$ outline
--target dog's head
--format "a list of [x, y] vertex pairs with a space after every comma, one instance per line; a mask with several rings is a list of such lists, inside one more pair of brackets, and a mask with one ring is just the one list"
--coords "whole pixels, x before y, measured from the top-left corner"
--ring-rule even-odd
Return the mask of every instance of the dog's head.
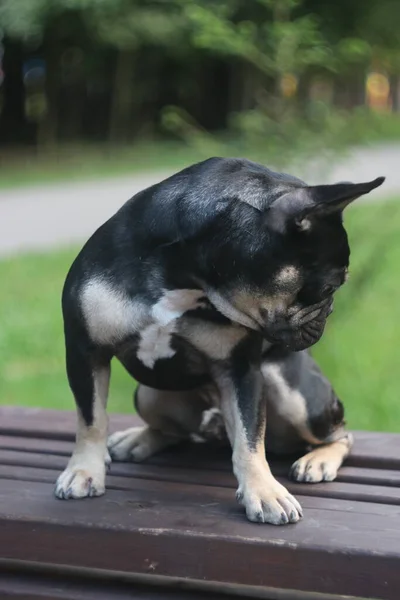
[[279, 344], [296, 351], [310, 347], [322, 337], [327, 317], [332, 311], [334, 293], [346, 282], [350, 251], [342, 216], [343, 211], [351, 202], [382, 184], [384, 177], [362, 184], [342, 183], [331, 185], [309, 186], [293, 177], [274, 173], [261, 167], [254, 168], [253, 163], [243, 162], [237, 172], [231, 169], [228, 176], [236, 179], [234, 183], [220, 176], [218, 190], [224, 189], [224, 195], [214, 203], [216, 210], [207, 230], [208, 250], [204, 255], [207, 259], [208, 295], [218, 310], [233, 320], [261, 332], [266, 340], [273, 344]]

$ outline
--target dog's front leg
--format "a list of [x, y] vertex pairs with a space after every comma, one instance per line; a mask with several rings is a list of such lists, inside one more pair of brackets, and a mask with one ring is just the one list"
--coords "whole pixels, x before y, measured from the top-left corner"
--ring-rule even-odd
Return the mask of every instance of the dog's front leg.
[[230, 362], [217, 371], [216, 377], [221, 393], [221, 407], [232, 448], [233, 469], [239, 485], [236, 496], [238, 500], [245, 508], [249, 521], [268, 523], [278, 525], [297, 522], [302, 516], [302, 509], [296, 499], [273, 476], [265, 456], [266, 404], [262, 389], [263, 380], [258, 363], [248, 358], [247, 353], [239, 352], [234, 355]]

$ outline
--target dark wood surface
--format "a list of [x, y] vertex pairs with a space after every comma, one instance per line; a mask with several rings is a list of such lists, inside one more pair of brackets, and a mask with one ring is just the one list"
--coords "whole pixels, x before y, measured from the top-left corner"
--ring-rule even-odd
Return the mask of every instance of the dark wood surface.
[[[62, 570], [110, 570], [125, 576], [159, 576], [187, 582], [215, 582], [222, 586], [233, 585], [250, 586], [261, 597], [263, 588], [284, 590], [288, 597], [300, 597], [290, 590], [297, 590], [305, 598], [317, 593], [397, 600], [400, 594], [400, 435], [356, 432], [354, 451], [335, 482], [319, 484], [297, 484], [288, 482], [286, 476], [290, 462], [270, 458], [275, 474], [299, 499], [304, 509], [304, 520], [298, 524], [281, 527], [248, 523], [234, 499], [235, 481], [231, 471], [229, 451], [202, 445], [183, 446], [166, 452], [143, 465], [113, 463], [107, 479], [107, 494], [101, 498], [67, 502], [54, 499], [53, 486], [58, 473], [63, 469], [72, 450], [75, 424], [75, 414], [34, 409], [0, 408], [0, 594], [0, 598], [76, 598], [85, 597], [80, 588], [51, 596], [51, 584], [47, 595], [24, 595], [23, 585], [34, 585], [20, 577], [20, 596], [13, 592], [13, 576], [4, 574], [11, 564], [17, 564], [20, 572], [34, 563]], [[132, 416], [111, 416], [111, 430], [129, 427], [136, 422]], [[44, 576], [37, 585], [44, 590], [50, 579]], [[147, 590], [142, 597], [170, 597], [153, 595]], [[125, 597], [125, 587], [118, 596], [110, 593], [109, 597]]]

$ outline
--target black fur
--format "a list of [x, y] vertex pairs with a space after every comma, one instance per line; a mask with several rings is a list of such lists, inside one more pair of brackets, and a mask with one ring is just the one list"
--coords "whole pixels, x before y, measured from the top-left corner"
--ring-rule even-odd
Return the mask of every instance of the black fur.
[[[244, 159], [213, 158], [188, 168], [168, 179], [139, 193], [130, 200], [89, 239], [71, 267], [64, 286], [62, 302], [65, 330], [68, 378], [80, 412], [87, 426], [95, 425], [93, 410], [96, 373], [108, 366], [112, 356], [116, 356], [135, 379], [151, 387], [167, 390], [194, 388], [212, 379], [218, 371], [230, 377], [236, 406], [247, 435], [248, 448], [253, 452], [265, 428], [265, 418], [259, 382], [262, 345], [288, 353], [304, 350], [319, 340], [332, 307], [334, 292], [343, 284], [349, 261], [349, 246], [342, 220], [342, 210], [350, 201], [382, 184], [382, 178], [366, 184], [342, 184], [310, 187], [292, 176], [278, 173]], [[184, 295], [185, 291], [200, 291], [199, 303], [185, 309], [175, 320], [171, 329], [168, 353], [147, 364], [137, 353], [146, 328], [154, 327], [154, 337], [166, 327], [152, 312], [172, 292]], [[100, 282], [113, 294], [133, 310], [125, 332], [98, 338], [90, 330], [89, 319], [97, 319], [98, 331], [109, 331], [113, 315], [107, 312], [107, 298], [103, 299], [102, 309], [84, 307], [83, 291], [94, 282]], [[319, 435], [325, 425], [313, 418], [313, 407], [309, 407], [310, 425]], [[332, 398], [332, 410], [340, 419], [340, 405]], [[308, 377], [317, 387], [319, 379], [309, 373]]]
[[245, 431], [250, 449], [254, 451], [261, 440], [264, 444], [265, 426], [265, 416], [266, 406], [262, 392], [263, 382], [260, 370], [262, 339], [258, 334], [252, 334], [237, 346], [232, 353], [230, 361], [231, 371], [230, 375], [234, 384], [238, 401], [238, 405], [242, 418]]
[[[297, 300], [303, 308], [324, 302], [320, 315], [312, 324], [293, 328], [288, 322], [285, 314], [264, 315], [264, 324], [254, 324], [271, 344], [283, 344], [296, 350], [316, 342], [322, 334], [332, 295], [342, 282], [349, 257], [349, 248], [340, 212], [329, 211], [327, 215], [318, 207], [317, 225], [304, 232], [298, 229], [296, 222], [282, 210], [274, 211], [274, 206], [289, 194], [294, 193], [293, 204], [299, 191], [305, 194], [296, 213], [312, 212], [306, 190], [315, 190], [292, 176], [273, 172], [266, 168], [246, 160], [214, 158], [188, 168], [163, 182], [141, 192], [131, 199], [90, 238], [71, 267], [63, 290], [63, 310], [66, 333], [67, 356], [78, 357], [68, 359], [68, 371], [70, 383], [87, 423], [91, 424], [90, 367], [96, 367], [98, 350], [103, 350], [120, 357], [129, 372], [142, 383], [150, 383], [147, 370], [137, 364], [135, 337], [128, 337], [117, 344], [110, 342], [106, 348], [98, 348], [89, 341], [80, 304], [80, 295], [83, 285], [93, 278], [100, 277], [120, 289], [133, 301], [141, 301], [150, 308], [160, 298], [163, 289], [200, 288], [206, 293], [213, 288], [228, 299], [239, 289], [250, 289], [254, 294], [267, 295], [279, 294], [281, 290], [273, 283], [273, 276], [283, 265], [293, 265], [301, 271], [303, 284], [298, 292]], [[185, 349], [178, 337], [175, 341], [177, 353], [168, 366], [160, 363], [154, 373], [154, 386], [172, 390], [180, 379], [185, 387], [193, 387], [206, 377], [206, 373], [194, 373], [193, 380], [185, 367]], [[211, 304], [206, 319], [228, 319]]]

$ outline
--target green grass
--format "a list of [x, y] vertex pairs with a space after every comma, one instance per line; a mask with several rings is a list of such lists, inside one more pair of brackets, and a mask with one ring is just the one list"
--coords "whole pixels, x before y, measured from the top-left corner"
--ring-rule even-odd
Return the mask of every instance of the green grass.
[[[282, 155], [288, 163], [301, 164], [302, 160], [320, 153], [321, 145], [316, 143], [315, 135], [322, 139], [326, 148], [336, 149], [333, 155], [339, 157], [347, 150], [355, 146], [385, 142], [400, 142], [400, 119], [398, 114], [381, 114], [362, 107], [349, 112], [329, 110], [329, 120], [314, 131], [302, 120], [289, 121], [291, 140], [289, 146], [285, 135], [275, 138], [273, 132], [242, 139], [231, 133], [210, 134], [199, 128], [189, 126], [181, 121], [181, 129], [176, 130], [181, 140], [139, 140], [133, 144], [115, 146], [104, 142], [95, 144], [91, 143], [61, 144], [45, 149], [33, 147], [7, 147], [0, 151], [0, 189], [59, 182], [127, 176], [140, 172], [159, 170], [178, 170], [212, 155], [231, 156], [244, 156], [260, 162], [282, 166]], [[292, 136], [300, 140], [300, 146], [293, 146]], [[270, 143], [265, 144], [266, 137]]]
[[353, 427], [378, 430], [400, 431], [400, 388], [399, 384], [400, 354], [399, 350], [400, 338], [400, 201], [363, 205], [349, 209], [346, 221], [352, 249], [349, 283], [337, 294], [334, 313], [330, 318], [325, 335], [315, 349], [314, 355], [333, 383], [338, 394], [345, 404], [349, 424]]
[[[34, 254], [11, 259], [0, 262], [0, 279], [2, 283], [0, 293], [0, 402], [5, 405], [20, 405], [62, 409], [70, 409], [74, 406], [65, 375], [64, 350], [60, 297], [65, 275], [77, 252], [77, 248], [46, 254]], [[111, 410], [119, 412], [129, 412], [132, 407], [133, 381], [116, 361], [113, 365], [113, 373], [111, 391]]]
[[[156, 170], [177, 170], [213, 155], [229, 156], [234, 155], [243, 155], [260, 162], [279, 166], [284, 155], [286, 161], [297, 163], [310, 156], [319, 153], [320, 146], [315, 144], [315, 132], [309, 131], [304, 122], [300, 120], [294, 123], [290, 122], [290, 131], [296, 125], [296, 134], [302, 144], [294, 149], [292, 142], [288, 147], [286, 139], [275, 139], [275, 143], [265, 144], [265, 136], [245, 141], [226, 133], [212, 135], [195, 128], [182, 136], [181, 141], [153, 140], [139, 140], [133, 144], [116, 146], [105, 143], [89, 144], [82, 143], [70, 144], [61, 144], [46, 150], [33, 147], [6, 148], [0, 151], [0, 189], [37, 185], [62, 181], [77, 181], [90, 179], [109, 178]], [[324, 138], [327, 148], [336, 148], [334, 155], [338, 157], [355, 145], [383, 142], [396, 142], [400, 140], [400, 119], [397, 114], [378, 114], [362, 108], [349, 113], [332, 112], [327, 124]], [[319, 138], [322, 133], [319, 129]]]
[[[338, 293], [335, 308], [323, 340], [316, 346], [314, 353], [320, 365], [331, 379], [338, 394], [345, 403], [349, 425], [354, 428], [400, 431], [399, 371], [400, 313], [400, 202], [392, 201], [384, 203], [366, 204], [347, 210], [346, 221], [352, 247], [352, 257], [349, 283]], [[22, 256], [0, 262], [0, 400], [2, 404], [49, 407], [63, 409], [72, 409], [74, 405], [65, 376], [62, 325], [60, 306], [60, 293], [66, 272], [77, 252], [75, 248], [46, 254]], [[134, 383], [116, 362], [113, 366], [110, 403], [111, 411], [130, 412]]]
[[[290, 132], [295, 125], [300, 129], [295, 133], [301, 141], [300, 147], [287, 146], [287, 139], [275, 139], [275, 143], [265, 144], [265, 136], [255, 139], [251, 138], [246, 142], [228, 134], [211, 135], [195, 128], [183, 136], [181, 141], [153, 140], [139, 140], [134, 144], [116, 146], [105, 143], [91, 144], [59, 144], [51, 149], [41, 150], [34, 147], [0, 149], [0, 190], [23, 186], [30, 186], [63, 181], [77, 181], [101, 178], [105, 179], [156, 170], [178, 170], [212, 155], [231, 156], [244, 155], [256, 161], [280, 166], [284, 155], [286, 163], [302, 164], [302, 160], [319, 153], [321, 147], [315, 144], [315, 132], [309, 131], [302, 120], [290, 124]], [[327, 148], [336, 149], [333, 155], [339, 157], [347, 150], [360, 144], [384, 142], [398, 142], [400, 138], [400, 119], [397, 114], [378, 114], [362, 108], [349, 113], [332, 113], [325, 132], [325, 143]], [[319, 138], [323, 134], [319, 129]]]
[[144, 142], [135, 145], [115, 147], [104, 144], [93, 145], [59, 146], [50, 151], [39, 153], [34, 150], [24, 150], [18, 149], [13, 152], [8, 149], [4, 154], [0, 153], [0, 189], [7, 189], [15, 187], [38, 185], [45, 183], [54, 183], [60, 181], [76, 181], [123, 176], [127, 176], [141, 172], [160, 170], [178, 170], [189, 164], [205, 158], [205, 154], [199, 150], [180, 142], [159, 142]]

